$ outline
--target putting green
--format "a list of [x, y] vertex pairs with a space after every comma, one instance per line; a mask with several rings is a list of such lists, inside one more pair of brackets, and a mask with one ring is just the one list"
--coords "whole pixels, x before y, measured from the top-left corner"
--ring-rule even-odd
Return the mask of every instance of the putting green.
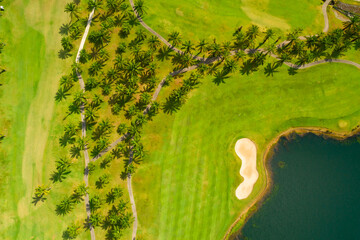
[[[225, 84], [217, 86], [208, 78], [204, 80], [202, 85], [192, 93], [190, 98], [180, 111], [172, 116], [161, 114], [145, 128], [144, 140], [148, 155], [133, 178], [135, 195], [139, 219], [139, 236], [143, 236], [147, 239], [221, 239], [240, 213], [265, 187], [265, 174], [262, 159], [266, 146], [276, 135], [292, 127], [301, 126], [327, 127], [339, 131], [349, 131], [358, 124], [360, 117], [360, 107], [355, 103], [360, 101], [360, 92], [359, 69], [343, 64], [326, 64], [299, 71], [295, 76], [289, 76], [286, 69], [282, 69], [272, 77], [265, 77], [262, 71], [249, 76], [236, 75], [226, 80]], [[254, 141], [258, 149], [257, 168], [260, 176], [249, 198], [241, 201], [236, 198], [235, 191], [242, 180], [238, 173], [241, 163], [234, 151], [235, 142], [239, 139], [247, 137]]]
[[306, 34], [315, 33], [321, 31], [323, 27], [323, 20], [321, 10], [321, 2], [312, 0], [299, 1], [295, 0], [286, 1], [278, 0], [228, 0], [214, 1], [204, 0], [200, 1], [186, 0], [175, 1], [157, 0], [146, 0], [147, 14], [144, 19], [147, 24], [160, 34], [165, 37], [174, 30], [179, 31], [185, 39], [194, 41], [204, 38], [216, 38], [222, 41], [231, 39], [233, 31], [240, 26], [247, 26], [251, 24], [256, 24], [262, 27], [267, 27], [276, 28], [284, 31], [300, 27], [304, 29]]

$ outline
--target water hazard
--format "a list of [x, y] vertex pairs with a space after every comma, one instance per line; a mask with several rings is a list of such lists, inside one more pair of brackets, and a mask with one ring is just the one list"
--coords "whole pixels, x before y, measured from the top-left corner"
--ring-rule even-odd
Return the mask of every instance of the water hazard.
[[281, 141], [270, 163], [273, 174], [273, 186], [263, 205], [249, 220], [245, 225], [238, 239], [257, 240], [297, 240], [312, 239], [317, 240], [360, 239], [360, 145], [355, 137], [342, 142], [330, 139], [326, 139], [310, 134], [301, 137], [297, 136], [291, 141]]

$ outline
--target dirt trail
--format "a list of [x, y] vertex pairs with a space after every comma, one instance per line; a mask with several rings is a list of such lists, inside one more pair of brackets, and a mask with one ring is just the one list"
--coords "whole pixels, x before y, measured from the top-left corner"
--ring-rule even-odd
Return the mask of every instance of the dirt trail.
[[[79, 63], [80, 53], [83, 48], [87, 38], [94, 13], [95, 9], [93, 9], [89, 16], [85, 30], [79, 48], [76, 58], [76, 63]], [[90, 161], [87, 146], [87, 144], [85, 144], [84, 151], [85, 164], [84, 173], [84, 181], [87, 187], [89, 186], [88, 175], [88, 165]], [[83, 103], [80, 108], [81, 112], [82, 134], [83, 139], [87, 138], [86, 137], [86, 128], [85, 111], [85, 107]], [[86, 193], [84, 201], [85, 203], [86, 211], [88, 220], [89, 220], [91, 215], [89, 199], [89, 195], [90, 194]], [[82, 77], [80, 73], [77, 72], [77, 75], [81, 89], [85, 94], [85, 84]], [[95, 232], [93, 227], [90, 223], [90, 228], [91, 240], [95, 240]]]
[[328, 32], [329, 28], [329, 21], [327, 12], [327, 8], [329, 4], [332, 1], [330, 0], [326, 0], [322, 6], [322, 11], [324, 18], [324, 26], [323, 31], [324, 33]]

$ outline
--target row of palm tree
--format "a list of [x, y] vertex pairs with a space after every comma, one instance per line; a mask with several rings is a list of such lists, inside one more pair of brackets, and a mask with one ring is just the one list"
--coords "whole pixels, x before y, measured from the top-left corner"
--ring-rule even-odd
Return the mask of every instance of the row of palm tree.
[[75, 205], [83, 201], [85, 196], [88, 191], [88, 189], [85, 184], [86, 183], [83, 183], [79, 185], [73, 190], [73, 192], [69, 197], [65, 197], [60, 203], [56, 205], [56, 207], [55, 211], [57, 215], [59, 215], [63, 216], [68, 214], [74, 209]]

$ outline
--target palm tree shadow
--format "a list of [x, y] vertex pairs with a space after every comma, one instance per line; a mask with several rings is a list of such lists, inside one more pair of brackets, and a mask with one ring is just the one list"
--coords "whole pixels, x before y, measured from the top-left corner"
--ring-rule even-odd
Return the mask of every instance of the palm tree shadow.
[[221, 84], [225, 84], [225, 82], [226, 84], [225, 79], [229, 78], [228, 76], [221, 74], [218, 75], [217, 74], [213, 80], [213, 84], [214, 83], [219, 86]]
[[59, 32], [61, 35], [68, 35], [70, 30], [71, 25], [67, 23], [65, 24], [64, 24], [60, 27]]
[[160, 48], [157, 55], [156, 54], [156, 58], [160, 61], [168, 60], [172, 55], [171, 52], [172, 54], [172, 49], [168, 47], [164, 47]]
[[70, 52], [63, 49], [61, 49], [58, 53], [58, 57], [61, 59], [65, 59], [72, 56], [72, 54], [70, 54]]
[[297, 68], [290, 67], [288, 70], [288, 74], [290, 75], [294, 75], [298, 73], [297, 70]]

